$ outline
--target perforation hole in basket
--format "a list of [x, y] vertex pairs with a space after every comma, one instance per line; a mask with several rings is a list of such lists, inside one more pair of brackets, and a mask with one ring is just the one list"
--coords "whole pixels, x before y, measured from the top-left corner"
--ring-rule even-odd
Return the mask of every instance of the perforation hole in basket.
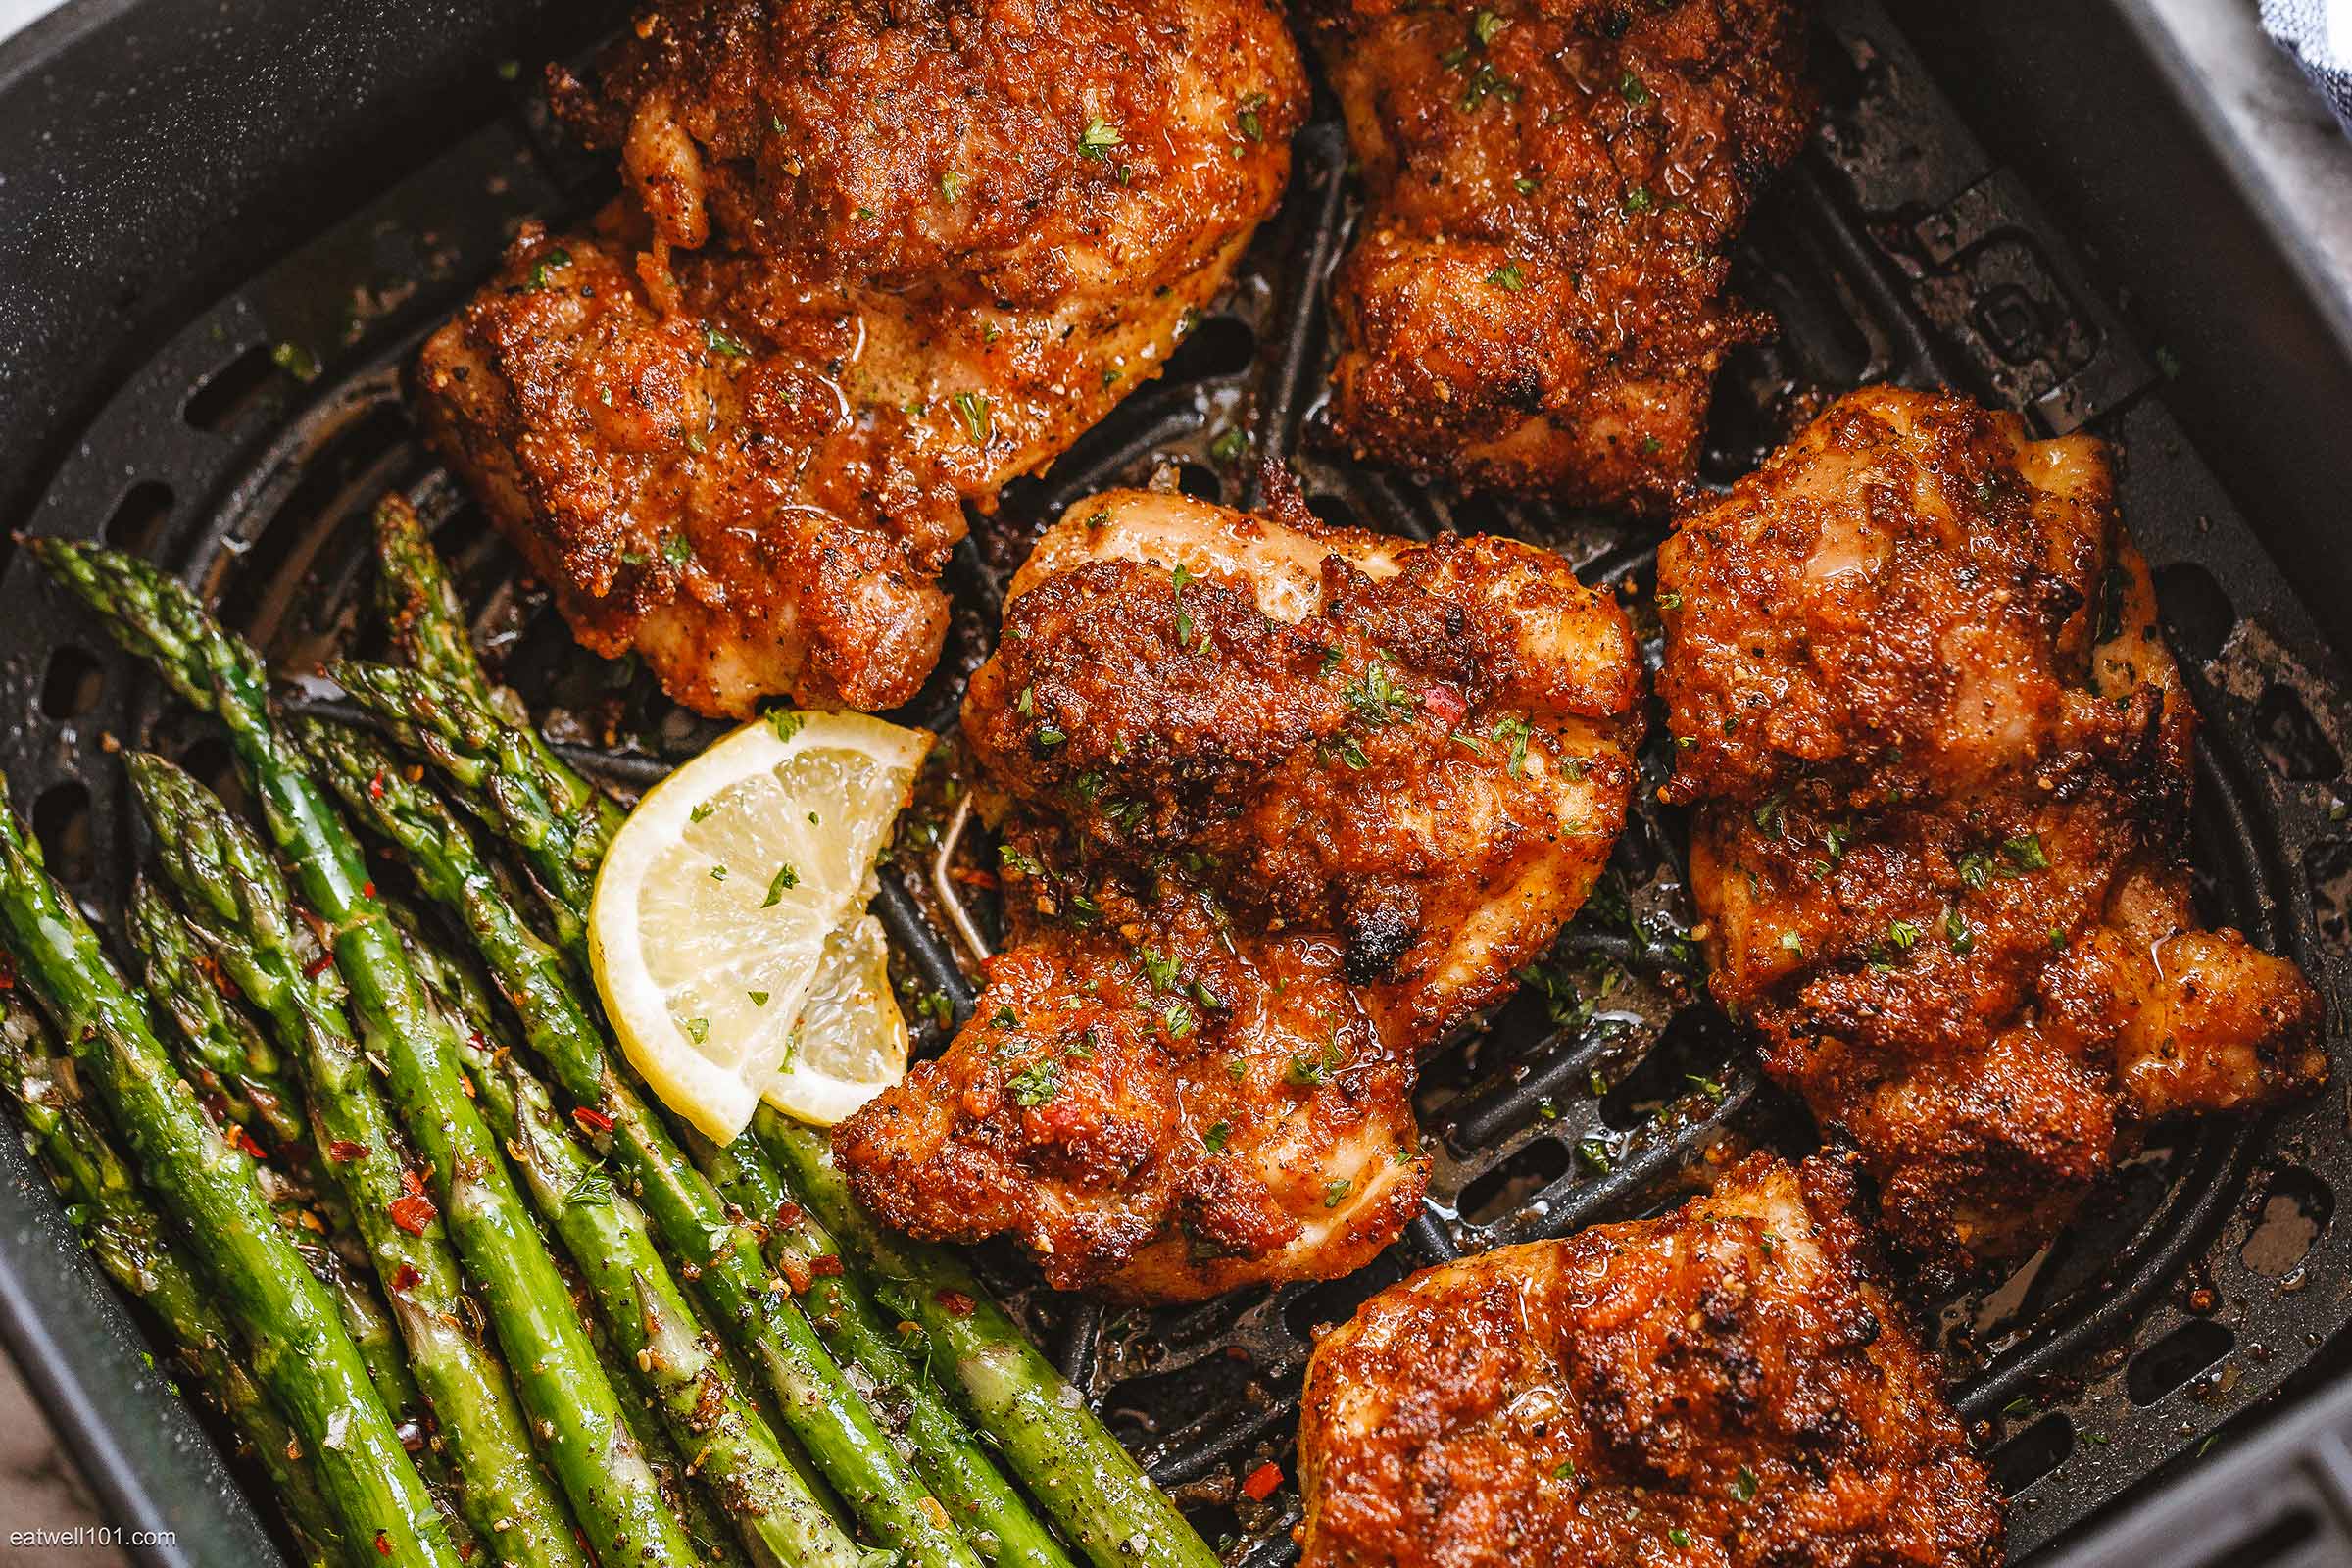
[[2331, 1187], [2313, 1172], [2294, 1165], [2275, 1169], [2265, 1182], [2255, 1221], [2239, 1250], [2240, 1259], [2250, 1271], [2267, 1278], [2283, 1280], [2293, 1276], [2326, 1233], [2332, 1216], [2334, 1195]]
[[2149, 1406], [2193, 1381], [2230, 1355], [2236, 1346], [2236, 1334], [2227, 1325], [2200, 1317], [2183, 1322], [2132, 1356], [2127, 1368], [2125, 1384], [2128, 1396], [2134, 1405]]
[[2063, 1465], [2076, 1446], [2076, 1429], [2066, 1414], [2053, 1412], [2041, 1418], [1992, 1451], [1986, 1461], [1995, 1485], [2005, 1496], [2015, 1496]]
[[62, 644], [51, 653], [41, 683], [39, 702], [42, 714], [54, 720], [65, 721], [79, 717], [95, 709], [105, 690], [104, 667], [92, 654], [72, 644]]
[[224, 433], [262, 412], [266, 406], [274, 409], [285, 375], [274, 363], [270, 345], [258, 343], [249, 346], [203, 381], [189, 396], [182, 408], [183, 418], [192, 428], [209, 433]]
[[162, 481], [149, 479], [137, 482], [126, 490], [102, 527], [101, 538], [110, 545], [140, 556], [151, 553], [173, 505], [173, 490]]
[[2312, 714], [2303, 694], [2282, 681], [2271, 682], [2254, 704], [2252, 720], [2258, 744], [2268, 764], [2283, 778], [2302, 782], [2340, 777], [2344, 766], [2342, 756]]
[[68, 779], [49, 786], [35, 799], [31, 818], [33, 832], [41, 845], [47, 867], [59, 880], [71, 886], [87, 883], [96, 871], [96, 849], [89, 788], [78, 780]]

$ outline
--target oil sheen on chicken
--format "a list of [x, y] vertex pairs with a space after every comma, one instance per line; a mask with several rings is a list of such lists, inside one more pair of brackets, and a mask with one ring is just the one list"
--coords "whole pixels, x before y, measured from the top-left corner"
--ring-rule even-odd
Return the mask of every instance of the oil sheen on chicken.
[[1002, 875], [1016, 939], [992, 964], [976, 1015], [939, 1061], [922, 1064], [836, 1134], [836, 1152], [862, 1201], [905, 1229], [935, 1240], [1015, 1233], [1057, 1284], [1159, 1300], [1203, 1296], [1250, 1281], [1333, 1276], [1357, 1268], [1399, 1233], [1424, 1185], [1409, 1099], [1418, 1054], [1510, 991], [1583, 901], [1625, 819], [1639, 667], [1623, 612], [1547, 553], [1504, 539], [1445, 539], [1426, 545], [1320, 525], [1290, 493], [1278, 521], [1169, 495], [1117, 491], [1073, 506], [1014, 579], [1001, 646], [970, 683], [963, 727], [1008, 831]]
[[2002, 1556], [1999, 1497], [1939, 1392], [1934, 1366], [1871, 1274], [1847, 1168], [1822, 1157], [1793, 1169], [1757, 1154], [1722, 1174], [1713, 1191], [1661, 1219], [1598, 1226], [1562, 1240], [1505, 1248], [1427, 1270], [1376, 1296], [1318, 1345], [1308, 1368], [1299, 1431], [1302, 1568], [1433, 1568], [1577, 1563], [1616, 1568], [1696, 1562], [1762, 1568], [1793, 1563], [1988, 1568]]
[[1311, 0], [1306, 9], [1364, 172], [1369, 206], [1332, 295], [1339, 344], [1333, 414], [1339, 434], [1360, 454], [1473, 483], [1578, 503], [1627, 503], [1659, 510], [1693, 472], [1713, 376], [1727, 348], [1764, 333], [1769, 318], [1725, 302], [1729, 252], [1762, 182], [1801, 147], [1814, 106], [1804, 75], [1804, 6], [1796, 0], [1509, 0], [1426, 4], [1390, 0]]
[[608, 656], [640, 651], [674, 697], [706, 712], [743, 715], [771, 693], [808, 705], [881, 709], [909, 699], [938, 657], [948, 614], [936, 578], [972, 504], [988, 509], [1005, 480], [1045, 466], [1128, 392], [1159, 373], [1280, 195], [1306, 93], [1296, 48], [1268, 0], [1142, 0], [1118, 7], [1047, 0], [973, 13], [941, 0], [836, 8], [799, 0], [686, 0], [646, 13], [604, 57], [595, 87], [556, 73], [556, 109], [591, 145], [619, 150], [624, 193], [588, 230], [557, 236], [526, 228], [496, 278], [424, 347], [416, 381], [426, 428], [540, 573], [584, 644]]
[[2197, 919], [2186, 862], [2195, 714], [2159, 629], [2147, 565], [2118, 521], [2106, 450], [2088, 435], [2031, 442], [2018, 419], [1953, 397], [1877, 388], [1845, 397], [1724, 499], [1684, 518], [1659, 558], [1667, 647], [1659, 683], [1678, 749], [1669, 797], [1696, 804], [1690, 871], [1705, 924], [1713, 993], [1761, 1031], [1766, 1070], [1802, 1093], [1826, 1130], [1856, 1145], [1880, 1187], [1885, 1227], [1933, 1270], [1952, 1274], [2030, 1250], [2056, 1231], [2152, 1118], [2179, 1111], [2252, 1110], [2309, 1091], [2327, 1076], [2317, 996], [2295, 967]]

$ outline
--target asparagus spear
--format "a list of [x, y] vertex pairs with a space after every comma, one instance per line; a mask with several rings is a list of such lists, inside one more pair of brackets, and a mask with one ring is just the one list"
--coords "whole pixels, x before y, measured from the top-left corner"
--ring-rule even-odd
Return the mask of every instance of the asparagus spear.
[[[414, 907], [394, 898], [387, 903], [421, 978], [438, 1001], [470, 1031], [496, 1040], [500, 1026], [487, 980], [470, 958], [459, 956], [437, 939]], [[710, 1561], [722, 1568], [735, 1568], [744, 1561], [731, 1530], [703, 1487], [688, 1485], [690, 1472], [664, 1427], [642, 1401], [623, 1401], [631, 1429], [662, 1481], [667, 1497]], [[596, 1319], [584, 1279], [560, 1255], [569, 1295], [588, 1322], [611, 1374], [624, 1382], [636, 1375], [633, 1364], [625, 1368]], [[787, 1456], [812, 1491], [822, 1490], [797, 1451], [787, 1447]], [[726, 1364], [739, 1389], [750, 1387], [740, 1363], [730, 1355]]]
[[302, 1063], [323, 1166], [341, 1188], [356, 1233], [390, 1295], [416, 1382], [451, 1441], [463, 1513], [499, 1561], [542, 1568], [586, 1568], [565, 1508], [532, 1454], [529, 1436], [505, 1371], [464, 1329], [459, 1263], [374, 1084], [341, 1004], [339, 976], [328, 957], [304, 958], [287, 884], [258, 835], [195, 779], [158, 756], [133, 753], [126, 766], [157, 846], [159, 865], [190, 909], [189, 923], [207, 953], [249, 1001], [263, 1010], [287, 1052]]
[[461, 603], [419, 518], [402, 496], [389, 494], [379, 503], [374, 518], [378, 565], [378, 600], [401, 661], [423, 676], [451, 688], [459, 698], [488, 710], [522, 732], [527, 745], [575, 806], [591, 808], [608, 833], [616, 828], [624, 812], [555, 754], [540, 737], [517, 693], [490, 681], [475, 651]]
[[[332, 671], [340, 684], [443, 775], [481, 819], [521, 854], [546, 890], [575, 888], [569, 930], [584, 930], [595, 871], [610, 841], [610, 831], [590, 821], [558, 822], [562, 798], [528, 753], [529, 730], [478, 705], [459, 678], [348, 662]], [[963, 1422], [897, 1351], [862, 1293], [852, 1282], [822, 1271], [837, 1258], [829, 1239], [804, 1215], [799, 1225], [769, 1224], [770, 1247], [795, 1283], [808, 1279], [809, 1316], [841, 1365], [856, 1365], [899, 1402], [916, 1469], [983, 1554], [1009, 1564], [1067, 1565], [1067, 1555], [997, 1470]], [[702, 1168], [742, 1214], [776, 1215], [788, 1196], [769, 1158], [749, 1135], [702, 1159]]]
[[645, 1460], [628, 1440], [619, 1402], [492, 1138], [467, 1095], [450, 1031], [432, 1011], [376, 897], [356, 840], [272, 725], [262, 660], [250, 647], [213, 622], [187, 588], [134, 557], [49, 537], [28, 543], [45, 566], [101, 613], [118, 642], [148, 659], [180, 697], [221, 720], [276, 846], [297, 872], [308, 905], [324, 928], [366, 1039], [383, 1053], [389, 1094], [432, 1175], [434, 1194], [467, 1271], [478, 1284], [550, 1466], [566, 1494], [595, 1556], [609, 1564], [690, 1563], [694, 1551]]
[[286, 1080], [276, 1053], [244, 1013], [228, 1005], [220, 993], [217, 977], [167, 902], [143, 878], [134, 883], [125, 921], [131, 944], [141, 960], [147, 993], [173, 1025], [183, 1046], [180, 1060], [197, 1088], [218, 1097], [237, 1124], [260, 1128], [273, 1148], [300, 1148], [307, 1137], [299, 1101]]
[[672, 1251], [698, 1269], [697, 1283], [714, 1322], [746, 1348], [776, 1397], [780, 1411], [828, 1482], [876, 1537], [899, 1546], [927, 1568], [977, 1568], [977, 1560], [841, 1372], [790, 1297], [770, 1284], [755, 1233], [730, 1219], [713, 1187], [683, 1153], [657, 1115], [612, 1070], [592, 1005], [578, 994], [560, 956], [529, 930], [513, 905], [502, 896], [461, 822], [444, 801], [408, 779], [398, 763], [370, 735], [311, 721], [297, 731], [318, 772], [359, 815], [402, 849], [419, 889], [459, 916], [523, 1024], [530, 1045], [586, 1117], [605, 1134], [652, 1221]]
[[393, 1562], [456, 1566], [448, 1535], [327, 1296], [273, 1220], [244, 1155], [232, 1150], [203, 1114], [192, 1089], [174, 1072], [137, 1002], [105, 956], [94, 933], [42, 868], [38, 848], [17, 821], [0, 783], [0, 936], [145, 1170], [201, 1258], [221, 1302], [242, 1326], [257, 1379], [276, 1397], [303, 1449], [314, 1456], [320, 1489], [338, 1520], [348, 1558], [356, 1564], [368, 1549]]
[[1069, 1556], [997, 1469], [969, 1427], [906, 1356], [861, 1285], [848, 1274], [836, 1244], [794, 1199], [751, 1135], [722, 1150], [699, 1140], [704, 1170], [737, 1210], [763, 1220], [768, 1236], [768, 1252], [802, 1299], [804, 1310], [841, 1364], [859, 1368], [901, 1414], [917, 1469], [980, 1553], [1002, 1568], [1070, 1568]]
[[[486, 1116], [521, 1171], [542, 1216], [563, 1241], [598, 1307], [606, 1332], [650, 1388], [688, 1465], [716, 1492], [741, 1536], [761, 1561], [819, 1568], [858, 1568], [862, 1555], [789, 1462], [764, 1417], [745, 1398], [662, 1256], [641, 1208], [613, 1185], [593, 1153], [583, 1149], [556, 1111], [547, 1090], [461, 1005], [463, 1054]], [[419, 973], [459, 986], [451, 971], [413, 938]]]
[[1098, 1568], [1218, 1568], [1218, 1558], [960, 1261], [947, 1250], [887, 1233], [858, 1208], [835, 1166], [825, 1135], [760, 1107], [752, 1124], [757, 1137], [788, 1174], [795, 1192], [841, 1243], [858, 1253], [884, 1308], [918, 1326], [929, 1342], [931, 1364], [951, 1377], [979, 1425], [995, 1437], [1016, 1475]]
[[172, 1337], [183, 1364], [252, 1451], [312, 1559], [344, 1553], [340, 1526], [293, 1431], [240, 1362], [234, 1330], [208, 1298], [205, 1288], [172, 1251], [163, 1220], [140, 1192], [130, 1167], [81, 1101], [74, 1074], [33, 1010], [13, 993], [0, 993], [0, 1087], [17, 1102], [36, 1158], [73, 1216], [93, 1257], [120, 1288], [145, 1304]]
[[541, 886], [559, 925], [559, 945], [583, 950], [584, 917], [610, 835], [595, 806], [571, 795], [569, 786], [547, 765], [543, 747], [528, 726], [512, 723], [447, 682], [396, 666], [346, 661], [333, 665], [329, 673], [354, 700], [381, 720], [401, 747], [426, 759], [464, 806], [518, 850]]

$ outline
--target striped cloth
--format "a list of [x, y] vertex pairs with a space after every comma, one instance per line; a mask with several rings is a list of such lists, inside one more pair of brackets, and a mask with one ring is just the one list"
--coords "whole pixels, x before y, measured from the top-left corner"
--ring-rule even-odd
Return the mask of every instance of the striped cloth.
[[2352, 132], [2352, 0], [2260, 0], [2260, 14], [2265, 32], [2294, 57], [2348, 132]]

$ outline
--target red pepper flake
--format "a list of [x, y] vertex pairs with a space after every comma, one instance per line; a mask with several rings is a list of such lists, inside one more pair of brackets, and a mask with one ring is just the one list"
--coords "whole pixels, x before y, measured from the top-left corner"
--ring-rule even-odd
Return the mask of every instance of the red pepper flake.
[[413, 1235], [422, 1237], [437, 1214], [437, 1209], [428, 1198], [411, 1194], [393, 1200], [387, 1206], [388, 1215], [397, 1227]]
[[355, 1141], [337, 1138], [330, 1141], [328, 1152], [335, 1160], [342, 1162], [354, 1162], [368, 1157], [369, 1152], [367, 1146]]
[[470, 1562], [478, 1549], [478, 1544], [470, 1541], [459, 1543], [457, 1549], [459, 1557], [462, 1562]]
[[379, 1529], [374, 1538], [374, 1545], [379, 1555], [389, 1558], [393, 1555], [393, 1550], [385, 1531]]
[[267, 1158], [267, 1152], [244, 1127], [232, 1125], [229, 1131], [229, 1141], [238, 1151], [258, 1160]]
[[1270, 1461], [1262, 1464], [1242, 1483], [1241, 1490], [1244, 1495], [1254, 1501], [1262, 1501], [1282, 1484], [1283, 1473], [1279, 1465]]
[[950, 870], [952, 879], [962, 885], [983, 889], [994, 890], [1000, 887], [1000, 879], [995, 872], [984, 868], [957, 866]]
[[13, 956], [0, 955], [0, 991], [13, 990], [17, 982], [17, 968]]
[[371, 900], [377, 898], [377, 886], [372, 880], [368, 880], [363, 883], [362, 893], [365, 898]]
[[379, 771], [371, 777], [368, 787], [368, 792], [370, 800], [380, 800], [385, 792], [386, 786], [384, 775]]
[[977, 1303], [970, 1296], [956, 1290], [948, 1289], [937, 1292], [935, 1298], [940, 1306], [952, 1316], [959, 1319], [968, 1317], [975, 1311]]
[[808, 1265], [809, 1273], [816, 1278], [829, 1278], [842, 1276], [844, 1269], [842, 1260], [837, 1254], [822, 1254], [809, 1258]]
[[327, 970], [333, 962], [331, 955], [323, 953], [304, 967], [305, 978], [315, 979]]
[[403, 1261], [395, 1268], [392, 1280], [393, 1289], [404, 1292], [414, 1289], [421, 1280], [421, 1274], [413, 1264]]
[[426, 1196], [426, 1189], [422, 1178], [413, 1169], [404, 1169], [401, 1174], [404, 1188], [407, 1193], [413, 1196], [422, 1197]]
[[602, 1134], [610, 1132], [614, 1124], [612, 1117], [592, 1108], [578, 1107], [571, 1112], [572, 1118], [582, 1129], [592, 1134]]
[[775, 1212], [774, 1223], [778, 1228], [790, 1228], [797, 1227], [805, 1217], [805, 1212], [800, 1205], [790, 1200], [786, 1200], [779, 1203]]

